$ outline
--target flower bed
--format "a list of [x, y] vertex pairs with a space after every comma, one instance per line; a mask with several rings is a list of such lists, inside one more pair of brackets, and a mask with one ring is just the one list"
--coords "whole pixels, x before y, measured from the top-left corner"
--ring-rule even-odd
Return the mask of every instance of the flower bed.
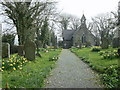
[[21, 56], [17, 55], [12, 55], [14, 56], [10, 56], [12, 57], [8, 59], [3, 59], [2, 62], [2, 68], [0, 68], [0, 72], [1, 71], [7, 70], [14, 71], [18, 69], [20, 69], [21, 70], [23, 65], [24, 65], [29, 61], [27, 59]]
[[91, 51], [94, 52], [99, 52], [101, 49], [101, 47], [97, 46], [93, 47], [92, 47]]
[[112, 51], [100, 51], [99, 53], [103, 58], [104, 59], [112, 59], [120, 57], [119, 56], [118, 52], [116, 51], [118, 50], [114, 50]]

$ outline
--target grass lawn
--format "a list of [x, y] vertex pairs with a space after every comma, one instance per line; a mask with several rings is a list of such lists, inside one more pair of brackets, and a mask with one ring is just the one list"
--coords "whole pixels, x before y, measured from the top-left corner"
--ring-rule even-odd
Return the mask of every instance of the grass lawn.
[[30, 61], [25, 65], [21, 68], [24, 68], [21, 70], [5, 71], [2, 72], [2, 88], [5, 88], [7, 84], [7, 87], [12, 88], [39, 88], [43, 87], [44, 80], [47, 76], [51, 70], [55, 65], [55, 62], [57, 61], [49, 61], [49, 58], [51, 58], [55, 56], [58, 56], [60, 54], [61, 50], [62, 49], [57, 49], [53, 50], [55, 49], [52, 50], [51, 48], [50, 52], [49, 49], [48, 50], [49, 52], [47, 52], [46, 53], [42, 51], [40, 52], [42, 56], [42, 58], [38, 57], [37, 56], [35, 61]]
[[[91, 68], [99, 72], [104, 84], [106, 85], [106, 87], [110, 88], [114, 88], [118, 87], [118, 80], [119, 82], [118, 77], [117, 71], [118, 65], [118, 58], [109, 59], [105, 59], [97, 52], [93, 52], [92, 53], [91, 48], [84, 48], [80, 49], [74, 48], [69, 49], [84, 61], [89, 64], [90, 67], [93, 67]], [[105, 49], [100, 51], [110, 51], [115, 49], [111, 48], [109, 49]]]

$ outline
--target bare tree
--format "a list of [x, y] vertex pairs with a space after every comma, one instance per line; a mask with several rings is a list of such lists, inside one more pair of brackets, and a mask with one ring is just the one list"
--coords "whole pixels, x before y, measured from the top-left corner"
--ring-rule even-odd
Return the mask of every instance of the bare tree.
[[94, 32], [96, 35], [96, 36], [100, 38], [101, 42], [101, 47], [104, 49], [108, 48], [108, 47], [110, 43], [110, 39], [109, 41], [110, 35], [113, 29], [112, 20], [111, 14], [106, 14], [108, 15], [104, 14], [106, 15], [101, 15], [97, 17], [93, 18], [92, 19], [93, 23], [94, 27], [93, 25], [94, 31]]
[[67, 30], [69, 25], [70, 19], [70, 15], [68, 14], [61, 14], [59, 17], [60, 28], [63, 30], [61, 31], [66, 30]]
[[71, 15], [70, 18], [70, 28], [73, 30], [77, 30], [81, 24], [80, 18], [79, 18], [75, 16]]
[[14, 2], [14, 0], [11, 1], [13, 2], [2, 2], [2, 4], [4, 8], [3, 8], [5, 12], [4, 14], [6, 15], [13, 21], [14, 25], [16, 28], [19, 40], [19, 44], [21, 45], [24, 44], [25, 40], [29, 38], [31, 39], [34, 38], [35, 28], [34, 29], [35, 25], [35, 21], [39, 15], [40, 15], [42, 11], [44, 11], [47, 6], [49, 2], [45, 1], [47, 2], [32, 2], [32, 0], [29, 1], [31, 2], [24, 2], [26, 1], [20, 2]]

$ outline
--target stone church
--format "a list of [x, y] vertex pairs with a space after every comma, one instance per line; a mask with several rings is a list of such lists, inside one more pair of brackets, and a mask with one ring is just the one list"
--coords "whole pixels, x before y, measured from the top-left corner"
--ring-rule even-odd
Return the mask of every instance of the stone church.
[[86, 19], [84, 15], [84, 13], [81, 19], [81, 23], [80, 27], [76, 30], [64, 30], [62, 34], [63, 34], [63, 48], [70, 48], [72, 46], [76, 47], [80, 47], [81, 45], [94, 46], [96, 44], [95, 41], [96, 40], [94, 35], [88, 30], [86, 23]]

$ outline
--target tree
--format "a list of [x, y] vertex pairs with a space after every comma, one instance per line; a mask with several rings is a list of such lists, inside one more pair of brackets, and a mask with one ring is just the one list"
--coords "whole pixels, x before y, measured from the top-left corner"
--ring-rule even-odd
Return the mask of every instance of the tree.
[[71, 15], [70, 18], [70, 27], [72, 30], [76, 30], [80, 27], [81, 23], [80, 18], [79, 18], [75, 16]]
[[45, 20], [41, 28], [41, 38], [40, 39], [42, 43], [42, 46], [45, 47], [46, 43], [47, 42], [49, 37], [48, 36], [48, 30], [49, 32], [48, 23], [48, 19], [46, 17]]
[[94, 31], [97, 36], [98, 34], [98, 38], [99, 37], [101, 42], [101, 46], [103, 49], [107, 49], [110, 43], [110, 39], [112, 30], [113, 30], [112, 23], [112, 18], [110, 14], [106, 14], [108, 15], [101, 15], [97, 17], [93, 18], [92, 19], [94, 27], [93, 25], [94, 29]]
[[24, 2], [26, 1], [20, 2], [14, 2], [13, 0], [10, 2], [2, 2], [2, 6], [3, 5], [5, 9], [4, 8], [5, 13], [3, 14], [5, 14], [12, 20], [14, 25], [16, 28], [19, 40], [19, 44], [22, 45], [24, 44], [26, 39], [34, 39], [35, 30], [34, 25], [35, 27], [35, 21], [37, 18], [46, 7], [48, 3], [47, 1], [45, 2], [34, 2], [33, 4], [32, 0], [29, 1], [31, 2]]
[[63, 30], [61, 31], [66, 30], [67, 30], [69, 25], [70, 19], [70, 15], [66, 14], [63, 14], [59, 16], [59, 18], [60, 28]]
[[10, 45], [14, 45], [14, 43], [15, 35], [13, 34], [3, 34], [2, 38], [2, 42], [9, 43]]

